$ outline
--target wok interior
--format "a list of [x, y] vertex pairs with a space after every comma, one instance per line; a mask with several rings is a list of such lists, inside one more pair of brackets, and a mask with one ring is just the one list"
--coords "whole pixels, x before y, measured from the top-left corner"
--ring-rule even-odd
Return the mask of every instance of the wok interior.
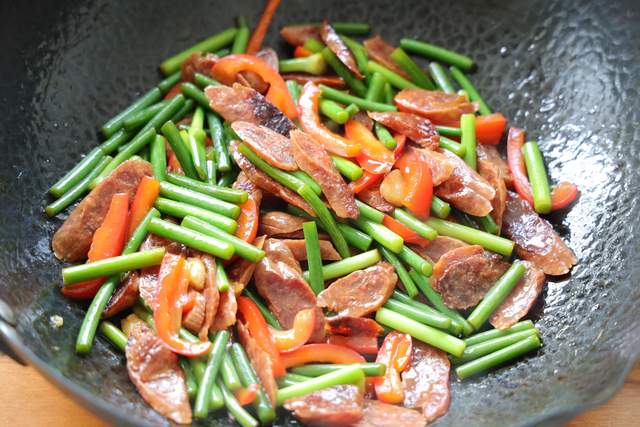
[[[553, 215], [551, 219], [580, 259], [571, 276], [549, 283], [535, 313], [545, 348], [515, 365], [463, 383], [453, 379], [451, 409], [436, 425], [514, 425], [532, 423], [554, 413], [604, 398], [622, 381], [622, 374], [640, 351], [640, 339], [634, 331], [640, 323], [636, 301], [640, 296], [637, 247], [638, 207], [633, 190], [638, 182], [638, 124], [639, 99], [634, 77], [640, 75], [640, 59], [633, 43], [639, 37], [637, 5], [598, 2], [572, 6], [557, 2], [534, 2], [434, 4], [420, 1], [322, 2], [288, 1], [277, 13], [273, 27], [328, 17], [335, 20], [364, 20], [392, 43], [402, 36], [417, 36], [472, 55], [481, 69], [471, 77], [490, 106], [510, 117], [510, 124], [522, 126], [539, 142], [554, 182], [563, 176], [578, 184], [582, 195], [570, 213]], [[254, 20], [261, 10], [259, 1], [199, 2], [180, 7], [169, 1], [111, 4], [102, 0], [93, 2], [42, 2], [14, 5], [4, 30], [13, 36], [0, 38], [8, 58], [1, 70], [8, 75], [3, 91], [9, 101], [1, 103], [5, 167], [0, 170], [1, 215], [0, 239], [0, 297], [18, 312], [18, 334], [36, 355], [96, 397], [112, 403], [114, 412], [130, 421], [160, 425], [168, 423], [145, 405], [128, 380], [122, 357], [103, 339], [98, 339], [89, 357], [78, 357], [72, 347], [85, 309], [58, 294], [60, 264], [51, 255], [49, 241], [61, 220], [45, 221], [42, 199], [49, 185], [95, 144], [97, 127], [140, 93], [158, 81], [157, 63], [197, 40], [231, 25], [235, 15], [243, 14]], [[64, 327], [55, 329], [49, 320], [54, 313], [64, 316]], [[267, 44], [284, 49], [273, 28]], [[233, 424], [223, 414], [217, 425]], [[280, 423], [296, 423], [284, 417]]]

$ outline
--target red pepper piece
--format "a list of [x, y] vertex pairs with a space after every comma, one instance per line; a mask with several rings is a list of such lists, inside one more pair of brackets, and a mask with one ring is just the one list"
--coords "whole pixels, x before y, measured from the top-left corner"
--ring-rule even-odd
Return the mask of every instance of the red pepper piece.
[[284, 351], [293, 350], [305, 344], [309, 339], [314, 331], [316, 320], [316, 310], [312, 308], [301, 310], [296, 314], [292, 328], [287, 330], [277, 330], [269, 327], [271, 334], [274, 340], [276, 348], [280, 351]]
[[240, 72], [249, 71], [256, 73], [266, 82], [270, 85], [265, 97], [293, 121], [297, 116], [297, 111], [296, 106], [290, 94], [282, 77], [265, 61], [255, 56], [244, 54], [236, 54], [221, 58], [212, 68], [213, 77], [225, 84], [229, 85], [233, 83]]
[[277, 377], [285, 374], [285, 369], [276, 345], [265, 320], [255, 303], [246, 297], [241, 296], [237, 298], [238, 314], [242, 321], [244, 321], [251, 336], [255, 339], [258, 344], [269, 356], [272, 362], [273, 373]]
[[359, 363], [365, 363], [364, 357], [351, 349], [340, 345], [319, 343], [317, 344], [306, 344], [292, 351], [285, 352], [281, 353], [282, 360], [285, 368], [311, 363], [334, 363], [338, 364]]
[[385, 338], [376, 358], [376, 362], [385, 364], [386, 368], [385, 375], [375, 379], [375, 388], [378, 399], [384, 402], [393, 404], [402, 402], [404, 397], [404, 393], [400, 374], [407, 366], [410, 360], [412, 349], [412, 340], [410, 335], [394, 331], [389, 334]]
[[[98, 261], [120, 255], [124, 246], [129, 220], [129, 196], [124, 193], [113, 194], [108, 211], [101, 225], [94, 233], [90, 249], [88, 253], [88, 262]], [[106, 278], [102, 277], [64, 287], [60, 291], [66, 296], [75, 299], [85, 299], [93, 297], [104, 282]]]
[[156, 299], [156, 308], [154, 312], [154, 322], [158, 336], [173, 352], [189, 357], [202, 356], [211, 350], [212, 343], [208, 340], [195, 343], [184, 340], [179, 336], [182, 314], [182, 306], [186, 299], [182, 297], [186, 294], [189, 284], [188, 273], [186, 269], [185, 257], [167, 252], [161, 264], [158, 278], [159, 290]]

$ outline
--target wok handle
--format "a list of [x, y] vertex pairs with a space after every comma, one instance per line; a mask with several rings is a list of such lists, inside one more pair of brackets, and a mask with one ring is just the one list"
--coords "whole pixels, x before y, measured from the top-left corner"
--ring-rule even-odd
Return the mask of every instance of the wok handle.
[[7, 303], [0, 298], [0, 353], [3, 353], [10, 357], [19, 364], [26, 365], [26, 364], [18, 355], [15, 349], [18, 349], [22, 346], [20, 338], [15, 328], [16, 321], [13, 311]]

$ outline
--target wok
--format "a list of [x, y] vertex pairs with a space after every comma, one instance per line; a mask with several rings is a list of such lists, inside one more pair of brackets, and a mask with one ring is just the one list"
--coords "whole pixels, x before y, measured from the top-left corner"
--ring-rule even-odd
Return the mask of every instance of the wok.
[[[462, 381], [453, 378], [451, 409], [435, 425], [518, 426], [545, 423], [558, 424], [585, 409], [611, 397], [640, 353], [640, 246], [638, 188], [640, 172], [640, 106], [638, 84], [640, 73], [640, 3], [630, 1], [470, 1], [448, 2], [408, 1], [320, 1], [284, 0], [272, 26], [322, 19], [367, 21], [393, 44], [403, 36], [414, 36], [473, 55], [481, 69], [472, 78], [490, 106], [504, 113], [512, 124], [528, 129], [528, 138], [539, 140], [553, 180], [571, 179], [581, 188], [581, 198], [570, 211], [553, 215], [551, 219], [581, 260], [571, 275], [549, 282], [532, 316], [541, 330], [544, 347], [534, 355], [484, 376]], [[228, 1], [42, 1], [2, 2], [0, 9], [1, 88], [0, 119], [2, 162], [0, 177], [0, 335], [19, 358], [31, 364], [68, 393], [107, 420], [119, 425], [165, 425], [166, 421], [145, 405], [127, 378], [122, 357], [100, 336], [88, 358], [74, 355], [73, 344], [85, 308], [62, 297], [58, 291], [61, 265], [51, 255], [50, 238], [63, 219], [47, 220], [43, 213], [47, 188], [98, 141], [97, 130], [102, 123], [159, 80], [157, 65], [165, 58], [204, 37], [232, 25], [234, 16], [244, 14], [254, 21], [262, 8], [261, 1], [240, 0]], [[207, 419], [207, 425], [232, 425], [225, 414]], [[63, 328], [53, 328], [49, 318], [57, 313], [65, 319]], [[273, 27], [267, 43], [284, 50]], [[296, 423], [286, 417], [281, 424]]]

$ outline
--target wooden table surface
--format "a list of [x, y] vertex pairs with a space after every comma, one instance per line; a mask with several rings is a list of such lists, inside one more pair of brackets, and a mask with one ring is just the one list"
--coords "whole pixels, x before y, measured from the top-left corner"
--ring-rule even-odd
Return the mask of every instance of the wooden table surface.
[[[107, 427], [107, 424], [102, 421], [68, 397], [38, 374], [33, 368], [20, 366], [5, 356], [0, 356], [0, 380], [3, 384], [0, 388], [0, 413], [2, 417], [0, 425], [15, 426], [37, 426], [60, 427], [66, 426], [85, 427]], [[638, 363], [627, 379], [623, 388], [612, 400], [603, 405], [575, 418], [567, 427], [587, 427], [630, 426], [637, 425], [640, 418], [640, 363]]]

